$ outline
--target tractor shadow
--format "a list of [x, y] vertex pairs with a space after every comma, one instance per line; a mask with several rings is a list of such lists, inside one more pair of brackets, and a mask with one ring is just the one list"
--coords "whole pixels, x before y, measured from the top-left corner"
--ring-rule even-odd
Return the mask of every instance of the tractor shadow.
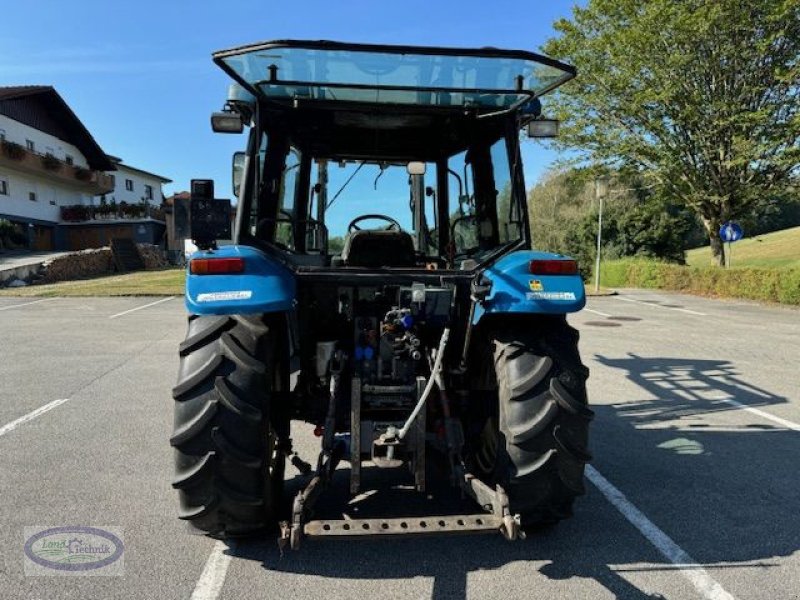
[[742, 409], [749, 406], [770, 413], [768, 408], [798, 401], [749, 383], [732, 362], [726, 360], [659, 357], [645, 357], [630, 353], [619, 359], [595, 354], [594, 359], [605, 369], [617, 370], [637, 386], [633, 393], [623, 391], [618, 401], [594, 404], [595, 418], [592, 448], [596, 466], [642, 510], [690, 553], [697, 561], [712, 568], [752, 566], [750, 561], [772, 563], [775, 557], [788, 557], [800, 550], [800, 480], [796, 475], [800, 433], [762, 416]]
[[[787, 398], [748, 383], [729, 361], [629, 356], [622, 358], [594, 357], [604, 368], [621, 373], [637, 385], [615, 404], [594, 404], [596, 417], [591, 436], [596, 467], [659, 527], [711, 573], [734, 569], [751, 573], [757, 578], [778, 577], [785, 567], [777, 559], [800, 551], [800, 482], [795, 476], [799, 434], [720, 401], [727, 398], [749, 406], [766, 407], [787, 402]], [[502, 592], [507, 597], [559, 597], [571, 590], [576, 593], [605, 592], [618, 598], [638, 600], [663, 598], [646, 592], [634, 585], [654, 576], [653, 587], [682, 575], [587, 482], [587, 495], [576, 502], [574, 517], [551, 529], [529, 535], [527, 540], [508, 543], [498, 535], [474, 535], [348, 540], [304, 540], [301, 550], [280, 552], [275, 539], [237, 542], [229, 552], [241, 560], [256, 561], [267, 571], [318, 576], [335, 580], [357, 579], [385, 581], [386, 598], [399, 596], [392, 581], [424, 577], [433, 579], [430, 597], [434, 600], [471, 597], [493, 597]], [[433, 459], [428, 462], [429, 493], [421, 495], [408, 488], [410, 477], [398, 484], [396, 473], [365, 468], [362, 489], [379, 489], [351, 504], [348, 492], [349, 469], [341, 467], [319, 503], [316, 518], [410, 517], [477, 512], [475, 506], [449, 487], [445, 471]], [[748, 417], [734, 426], [717, 426], [725, 411]], [[302, 485], [301, 477], [287, 481], [286, 503]]]
[[[614, 407], [619, 415], [633, 421], [669, 421], [707, 415], [711, 413], [739, 410], [725, 401], [731, 400], [747, 406], [756, 407], [787, 403], [787, 397], [775, 395], [744, 380], [730, 361], [722, 360], [653, 357], [645, 358], [629, 352], [627, 357], [616, 359], [595, 355], [595, 359], [604, 367], [624, 371], [627, 379], [649, 394], [653, 399], [632, 402], [628, 401]], [[764, 429], [771, 429], [769, 422], [765, 421]]]
[[[432, 579], [431, 600], [462, 599], [468, 597], [492, 597], [495, 589], [507, 588], [502, 582], [496, 588], [494, 581], [483, 595], [473, 587], [468, 590], [469, 574], [497, 570], [515, 563], [524, 565], [524, 580], [539, 575], [553, 583], [581, 579], [594, 580], [616, 597], [634, 600], [657, 600], [663, 596], [645, 594], [609, 565], [638, 563], [642, 561], [642, 549], [635, 544], [614, 544], [608, 540], [607, 520], [619, 519], [611, 507], [603, 506], [603, 520], [592, 514], [594, 505], [603, 503], [599, 495], [592, 489], [593, 502], [579, 501], [574, 518], [547, 530], [529, 533], [527, 539], [509, 543], [498, 534], [461, 534], [383, 539], [365, 537], [356, 540], [304, 539], [300, 551], [280, 550], [274, 537], [265, 541], [239, 541], [228, 551], [239, 559], [257, 561], [267, 571], [341, 579], [386, 580], [385, 598], [395, 598], [403, 595], [392, 587], [393, 581], [424, 577]], [[460, 499], [458, 493], [448, 486], [446, 476], [441, 476], [426, 494], [420, 494], [403, 485], [388, 487], [384, 473], [367, 470], [362, 471], [366, 488], [371, 488], [358, 503], [358, 512], [347, 501], [348, 468], [338, 470], [331, 486], [321, 498], [314, 518], [341, 518], [345, 514], [353, 518], [396, 517], [465, 514], [478, 512], [477, 506], [470, 501]], [[508, 598], [525, 597], [527, 593], [522, 590], [509, 592]], [[298, 480], [287, 482], [287, 492], [298, 490]], [[659, 562], [658, 555], [647, 552], [649, 561]], [[495, 576], [499, 580], [510, 576], [498, 572]], [[581, 540], [581, 547], [575, 546], [575, 540]], [[486, 582], [477, 583], [479, 591]], [[429, 480], [439, 474], [429, 473]]]

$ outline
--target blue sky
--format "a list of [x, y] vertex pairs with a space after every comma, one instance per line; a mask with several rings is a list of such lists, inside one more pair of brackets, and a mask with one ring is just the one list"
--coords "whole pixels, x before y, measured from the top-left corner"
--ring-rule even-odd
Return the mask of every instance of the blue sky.
[[[191, 178], [214, 178], [219, 197], [230, 197], [230, 155], [245, 144], [242, 136], [212, 134], [209, 123], [210, 112], [221, 108], [229, 80], [209, 59], [213, 51], [257, 41], [286, 38], [457, 46], [492, 46], [536, 50], [552, 33], [551, 25], [558, 17], [570, 16], [572, 1], [495, 0], [491, 2], [466, 0], [457, 3], [408, 0], [401, 2], [357, 1], [341, 2], [306, 0], [277, 2], [244, 0], [224, 2], [174, 0], [123, 2], [116, 0], [78, 0], [68, 4], [60, 0], [3, 3], [0, 43], [0, 85], [53, 84], [107, 153], [123, 158], [126, 163], [174, 179], [164, 192], [187, 190]], [[525, 142], [526, 180], [529, 188], [556, 158], [556, 154], [533, 142]]]

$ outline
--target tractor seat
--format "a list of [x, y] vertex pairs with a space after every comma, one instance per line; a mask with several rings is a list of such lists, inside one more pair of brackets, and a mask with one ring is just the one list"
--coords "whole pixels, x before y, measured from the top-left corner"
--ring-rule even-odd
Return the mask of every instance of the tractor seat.
[[358, 230], [350, 233], [346, 236], [341, 255], [341, 261], [344, 266], [372, 268], [389, 267], [412, 267], [416, 265], [415, 251], [412, 236], [406, 232], [394, 230]]

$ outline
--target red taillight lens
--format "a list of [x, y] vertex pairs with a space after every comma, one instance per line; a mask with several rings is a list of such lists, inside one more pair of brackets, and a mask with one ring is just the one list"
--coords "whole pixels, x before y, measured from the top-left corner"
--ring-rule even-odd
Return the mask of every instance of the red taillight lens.
[[531, 274], [544, 275], [576, 275], [578, 272], [577, 263], [573, 260], [531, 260], [529, 263], [529, 271]]
[[227, 274], [240, 273], [244, 271], [244, 259], [240, 258], [210, 258], [208, 259], [192, 259], [190, 263], [190, 272], [197, 275], [216, 274]]

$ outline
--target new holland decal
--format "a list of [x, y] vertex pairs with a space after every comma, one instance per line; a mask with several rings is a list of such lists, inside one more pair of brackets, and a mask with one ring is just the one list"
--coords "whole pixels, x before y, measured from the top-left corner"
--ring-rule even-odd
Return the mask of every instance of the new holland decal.
[[211, 302], [237, 300], [246, 300], [252, 298], [252, 291], [248, 290], [241, 290], [237, 291], [232, 291], [208, 293], [202, 293], [197, 296], [197, 302]]

